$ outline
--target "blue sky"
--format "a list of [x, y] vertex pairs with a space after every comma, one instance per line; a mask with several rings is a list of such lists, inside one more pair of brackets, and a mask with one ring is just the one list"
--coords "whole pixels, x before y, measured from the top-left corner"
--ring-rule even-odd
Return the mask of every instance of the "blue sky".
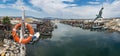
[[103, 10], [103, 17], [107, 18], [110, 17], [119, 17], [120, 15], [120, 10], [117, 9], [120, 9], [120, 0], [1, 0], [0, 3], [0, 16], [21, 16], [21, 7], [24, 7], [26, 11], [26, 15], [28, 16], [41, 17], [50, 17], [65, 18], [71, 19], [72, 18], [78, 18], [76, 19], [83, 18], [81, 19], [86, 18], [95, 18], [95, 16], [98, 12], [102, 6], [106, 9]]

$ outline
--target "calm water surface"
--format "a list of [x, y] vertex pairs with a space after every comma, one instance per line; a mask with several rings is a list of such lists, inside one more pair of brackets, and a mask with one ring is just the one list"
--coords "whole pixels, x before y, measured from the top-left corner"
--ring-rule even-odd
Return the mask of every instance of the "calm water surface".
[[43, 38], [38, 41], [39, 42], [32, 44], [34, 45], [27, 45], [27, 56], [120, 56], [120, 33], [115, 32], [111, 32], [111, 33], [106, 31], [98, 32], [96, 31], [84, 30], [78, 27], [79, 28], [75, 27], [71, 27], [71, 26], [59, 23], [56, 23], [58, 27], [58, 28], [53, 31], [53, 35], [51, 36], [47, 36], [47, 37], [42, 36]]

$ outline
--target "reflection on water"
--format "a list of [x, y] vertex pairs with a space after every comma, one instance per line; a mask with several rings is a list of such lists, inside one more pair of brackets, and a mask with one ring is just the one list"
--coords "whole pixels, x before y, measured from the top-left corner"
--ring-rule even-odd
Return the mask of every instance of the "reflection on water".
[[71, 26], [58, 23], [57, 24], [58, 28], [54, 30], [52, 36], [50, 37], [46, 37], [42, 38], [42, 35], [41, 38], [38, 42], [33, 45], [29, 45], [28, 43], [27, 48], [27, 55], [30, 56], [120, 56], [120, 34], [116, 32], [112, 32], [112, 33], [104, 31], [100, 32], [87, 30], [84, 30], [78, 27], [71, 27]]
[[40, 38], [42, 40], [47, 39], [51, 39], [52, 35], [47, 36], [41, 35]]

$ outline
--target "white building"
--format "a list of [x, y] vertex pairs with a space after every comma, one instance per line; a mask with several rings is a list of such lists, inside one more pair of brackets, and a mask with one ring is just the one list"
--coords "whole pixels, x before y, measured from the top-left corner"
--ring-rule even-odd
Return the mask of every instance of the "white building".
[[11, 20], [11, 24], [16, 24], [20, 22], [20, 20]]

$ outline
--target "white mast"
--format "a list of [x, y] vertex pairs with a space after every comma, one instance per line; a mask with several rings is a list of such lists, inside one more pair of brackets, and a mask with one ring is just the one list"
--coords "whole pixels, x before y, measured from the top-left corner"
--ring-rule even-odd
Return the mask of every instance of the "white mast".
[[25, 25], [24, 24], [25, 12], [24, 7], [22, 7], [22, 13], [23, 11], [22, 15], [21, 26], [20, 39], [19, 43], [20, 42], [21, 42], [24, 37], [24, 29]]
[[[21, 42], [24, 37], [24, 32], [25, 28], [24, 30], [25, 26], [24, 21], [25, 15], [25, 11], [23, 6], [22, 9], [22, 17], [21, 24], [20, 37], [20, 41], [18, 42], [22, 43]], [[21, 44], [20, 51], [20, 56], [25, 56], [26, 52], [25, 44]]]

